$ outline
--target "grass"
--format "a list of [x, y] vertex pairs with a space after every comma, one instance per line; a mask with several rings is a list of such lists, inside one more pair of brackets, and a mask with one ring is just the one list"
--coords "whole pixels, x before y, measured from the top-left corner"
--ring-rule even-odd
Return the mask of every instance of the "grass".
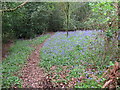
[[22, 80], [14, 74], [17, 72], [22, 68], [27, 61], [28, 56], [29, 56], [34, 49], [33, 45], [34, 46], [35, 46], [41, 43], [51, 35], [42, 35], [44, 36], [33, 38], [35, 39], [27, 40], [17, 40], [14, 44], [10, 49], [10, 52], [7, 58], [3, 60], [2, 65], [2, 69], [3, 69], [2, 71], [3, 81], [2, 85], [3, 83], [2, 87], [4, 88], [17, 87], [21, 88], [22, 86], [21, 87]]
[[[78, 78], [82, 76], [87, 78], [82, 82], [76, 81], [76, 83], [74, 86], [77, 88], [98, 88], [102, 87], [102, 84], [98, 84], [101, 83], [103, 83], [104, 79], [102, 79], [98, 82], [97, 83], [97, 79], [94, 78], [90, 75], [92, 74], [100, 78], [102, 74], [103, 74], [105, 70], [104, 69], [109, 65], [110, 59], [110, 55], [105, 55], [107, 56], [103, 57], [104, 53], [104, 44], [105, 42], [103, 38], [99, 37], [99, 31], [78, 31], [74, 32], [69, 32], [69, 36], [67, 38], [65, 32], [58, 32], [50, 38], [49, 39], [44, 45], [42, 49], [40, 54], [42, 58], [42, 61], [40, 62], [40, 66], [44, 67], [48, 73], [49, 72], [52, 76], [52, 74], [56, 74], [56, 77], [51, 80], [55, 82], [58, 83], [69, 83], [72, 77], [73, 78]], [[65, 71], [68, 70], [69, 71], [68, 76], [65, 76], [65, 78], [61, 78], [59, 73], [61, 73], [65, 70]], [[50, 69], [54, 66], [58, 67], [53, 70]], [[67, 68], [65, 69], [62, 68], [65, 66], [67, 66]]]

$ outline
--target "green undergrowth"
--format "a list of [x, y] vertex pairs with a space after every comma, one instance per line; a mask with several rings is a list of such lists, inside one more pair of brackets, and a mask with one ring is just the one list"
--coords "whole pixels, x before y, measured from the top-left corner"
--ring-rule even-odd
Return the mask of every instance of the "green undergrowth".
[[[74, 78], [78, 79], [78, 81], [75, 81], [76, 84], [73, 86], [76, 88], [101, 88], [105, 79], [100, 79], [98, 82], [98, 78], [101, 78], [102, 74], [106, 71], [105, 69], [110, 66], [110, 57], [112, 56], [111, 54], [107, 55], [105, 54], [104, 47], [105, 42], [104, 39], [99, 36], [99, 32], [92, 31], [88, 31], [84, 32], [81, 31], [77, 32], [70, 32], [69, 36], [67, 37], [66, 38], [66, 33], [60, 32], [55, 33], [51, 38], [47, 41], [46, 42], [41, 50], [41, 52], [40, 54], [42, 59], [40, 63], [40, 66], [44, 67], [47, 73], [48, 71], [51, 76], [51, 81], [52, 79], [53, 83], [57, 83], [56, 85], [60, 84], [61, 83], [65, 84], [65, 83], [69, 84], [70, 80], [71, 82], [73, 77]], [[79, 81], [80, 76], [81, 77], [85, 77], [87, 79], [81, 80]], [[65, 75], [65, 71], [67, 72], [68, 76]], [[65, 65], [68, 68], [64, 69]], [[96, 76], [97, 78], [93, 77]], [[74, 82], [74, 80], [72, 81]], [[66, 86], [67, 88], [67, 85]]]
[[22, 86], [21, 87], [22, 80], [16, 75], [17, 73], [21, 68], [27, 61], [28, 56], [29, 56], [34, 49], [33, 45], [34, 46], [35, 46], [41, 43], [46, 39], [50, 37], [50, 35], [42, 35], [42, 36], [34, 38], [35, 39], [27, 40], [17, 40], [14, 44], [10, 49], [9, 51], [9, 55], [3, 60], [2, 65], [3, 70], [2, 71], [3, 77], [2, 81], [3, 79], [2, 84], [3, 84], [2, 87], [3, 88], [17, 87], [21, 88]]

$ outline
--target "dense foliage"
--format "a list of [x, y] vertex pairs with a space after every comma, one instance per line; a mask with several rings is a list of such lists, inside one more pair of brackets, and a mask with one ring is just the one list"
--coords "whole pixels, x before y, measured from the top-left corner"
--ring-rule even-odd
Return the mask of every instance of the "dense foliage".
[[[67, 21], [66, 23], [67, 17], [66, 18], [67, 12], [67, 3], [53, 3], [41, 2], [37, 3], [33, 2], [31, 3], [29, 2], [21, 8], [18, 8], [17, 10], [9, 12], [3, 12], [2, 19], [3, 17], [3, 26], [2, 24], [3, 32], [3, 39], [10, 38], [8, 39], [15, 38], [31, 38], [35, 36], [37, 34], [41, 34], [47, 31], [52, 31], [65, 30], [67, 29], [72, 30], [81, 28], [83, 27], [79, 26], [80, 21], [82, 21], [86, 16], [90, 9], [88, 3], [69, 3], [69, 28], [67, 28]], [[15, 7], [21, 3], [14, 3], [6, 2], [8, 3], [3, 3], [3, 10]], [[88, 7], [86, 10], [85, 7]], [[79, 15], [80, 13], [80, 17]], [[81, 13], [82, 12], [84, 13]]]
[[[3, 12], [2, 16], [3, 20], [3, 26], [2, 24], [3, 32], [3, 40], [7, 39], [16, 38], [33, 38], [35, 35], [45, 33], [43, 32], [50, 31], [68, 30], [89, 29], [100, 29], [104, 30], [109, 29], [108, 33], [110, 37], [111, 35], [110, 31], [116, 30], [118, 22], [117, 13], [117, 4], [112, 2], [97, 2], [91, 3], [93, 2], [80, 3], [82, 2], [77, 3], [57, 2], [58, 3], [52, 2], [28, 2], [27, 4], [20, 8], [19, 8], [16, 10], [15, 11]], [[1, 5], [3, 5], [3, 10], [11, 8], [16, 7], [21, 3], [17, 2], [19, 3], [7, 2], [5, 2]]]

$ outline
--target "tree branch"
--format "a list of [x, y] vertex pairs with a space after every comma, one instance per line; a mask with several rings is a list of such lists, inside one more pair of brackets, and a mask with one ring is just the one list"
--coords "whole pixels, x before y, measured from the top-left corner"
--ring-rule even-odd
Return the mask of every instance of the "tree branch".
[[112, 79], [108, 81], [103, 85], [102, 89], [103, 88], [106, 88], [113, 80]]
[[16, 7], [12, 9], [0, 10], [0, 12], [9, 12], [17, 10], [19, 8], [20, 8], [26, 4], [29, 0], [26, 0], [25, 2]]

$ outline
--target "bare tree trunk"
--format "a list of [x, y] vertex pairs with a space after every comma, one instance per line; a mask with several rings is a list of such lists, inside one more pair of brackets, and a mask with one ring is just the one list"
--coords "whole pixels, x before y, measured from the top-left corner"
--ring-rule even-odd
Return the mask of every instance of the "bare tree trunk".
[[67, 36], [68, 38], [68, 34], [69, 24], [69, 2], [67, 2], [67, 15], [66, 13], [67, 17]]

